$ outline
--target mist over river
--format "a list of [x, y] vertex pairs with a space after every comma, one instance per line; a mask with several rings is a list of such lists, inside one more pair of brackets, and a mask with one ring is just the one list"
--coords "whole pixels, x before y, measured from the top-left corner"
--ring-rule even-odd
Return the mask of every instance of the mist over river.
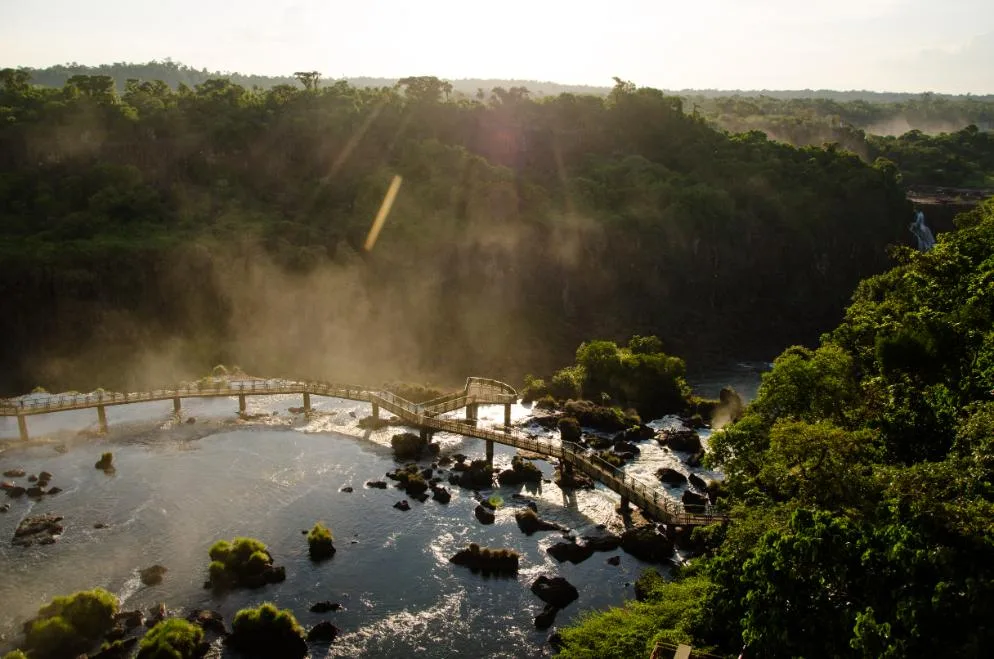
[[[537, 575], [563, 576], [579, 589], [579, 599], [557, 614], [556, 627], [568, 624], [584, 611], [616, 605], [633, 596], [632, 584], [646, 564], [621, 551], [598, 553], [578, 565], [557, 562], [544, 550], [563, 538], [559, 532], [521, 533], [513, 515], [528, 499], [536, 502], [540, 517], [568, 527], [575, 535], [596, 534], [598, 525], [620, 531], [616, 495], [603, 487], [567, 494], [552, 484], [494, 488], [504, 501], [492, 526], [481, 525], [472, 514], [477, 502], [472, 491], [446, 484], [454, 496], [446, 506], [430, 499], [421, 504], [393, 487], [383, 490], [363, 486], [397, 467], [388, 444], [397, 427], [371, 433], [357, 428], [357, 420], [371, 413], [369, 404], [312, 396], [315, 413], [308, 419], [287, 409], [301, 404], [299, 396], [248, 397], [248, 414], [266, 415], [251, 421], [237, 420], [235, 398], [183, 400], [182, 423], [175, 422], [170, 401], [107, 407], [110, 433], [95, 439], [80, 431], [97, 429], [96, 410], [69, 411], [28, 417], [32, 443], [18, 443], [16, 418], [0, 418], [0, 439], [11, 440], [0, 453], [0, 471], [20, 467], [30, 475], [49, 470], [62, 493], [37, 499], [0, 497], [11, 509], [0, 518], [0, 653], [15, 646], [21, 624], [54, 596], [99, 586], [119, 595], [122, 610], [147, 609], [162, 602], [178, 614], [204, 607], [222, 612], [228, 627], [236, 610], [268, 600], [292, 610], [305, 629], [327, 619], [343, 631], [331, 646], [312, 645], [312, 656], [371, 657], [431, 656], [526, 657], [551, 654], [546, 631], [535, 631], [533, 621], [544, 605], [528, 588]], [[261, 539], [288, 574], [284, 583], [216, 595], [204, 588], [210, 544], [244, 534]], [[450, 556], [470, 543], [514, 549], [523, 555], [518, 578], [486, 578], [449, 563]], [[65, 531], [53, 545], [24, 548], [9, 543], [21, 518], [47, 512], [64, 516]], [[762, 365], [744, 364], [694, 378], [695, 389], [709, 396], [726, 383], [752, 398]], [[640, 444], [642, 455], [626, 469], [650, 483], [661, 465], [689, 471], [677, 455], [651, 441]], [[333, 531], [337, 553], [330, 561], [311, 563], [302, 532], [320, 520]], [[483, 441], [438, 432], [442, 453], [484, 457]], [[155, 564], [169, 568], [162, 585], [141, 585], [137, 570]], [[480, 426], [503, 423], [502, 406], [480, 408]], [[108, 475], [92, 466], [104, 451], [113, 451], [116, 471]], [[310, 605], [323, 599], [343, 604], [341, 610], [324, 614], [310, 613]], [[496, 445], [494, 466], [507, 468], [516, 449]], [[515, 423], [528, 420], [531, 408], [516, 404], [512, 410]], [[541, 460], [535, 463], [550, 480], [554, 466]], [[410, 512], [392, 508], [401, 498], [410, 500]], [[213, 648], [214, 656], [237, 656], [232, 650]], [[620, 566], [611, 566], [605, 559], [619, 555]], [[652, 423], [657, 427], [678, 422], [673, 418]], [[667, 489], [677, 498], [683, 487]]]

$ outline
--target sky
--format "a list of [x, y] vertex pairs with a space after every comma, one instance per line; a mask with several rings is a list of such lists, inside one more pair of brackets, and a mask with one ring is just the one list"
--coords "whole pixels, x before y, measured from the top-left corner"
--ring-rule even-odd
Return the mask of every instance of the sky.
[[994, 94], [994, 0], [835, 0], [815, 3], [802, 0], [575, 0], [498, 0], [491, 3], [467, 0], [357, 0], [350, 2], [307, 0], [89, 0], [0, 0], [0, 66], [44, 66], [71, 62], [92, 65], [122, 61], [135, 62], [170, 59], [196, 68], [282, 76], [300, 70], [317, 70], [327, 77], [398, 77], [429, 74], [444, 78], [519, 79], [610, 86], [614, 75], [644, 86], [668, 89], [823, 89]]

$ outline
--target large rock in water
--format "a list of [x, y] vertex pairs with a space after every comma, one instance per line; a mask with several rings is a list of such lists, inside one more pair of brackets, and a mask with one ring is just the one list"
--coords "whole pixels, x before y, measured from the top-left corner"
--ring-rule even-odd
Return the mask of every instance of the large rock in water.
[[487, 525], [495, 523], [495, 514], [490, 509], [480, 504], [478, 504], [474, 511], [475, 516], [482, 524]]
[[512, 468], [501, 472], [498, 476], [498, 481], [502, 486], [511, 485], [517, 485], [527, 482], [540, 483], [542, 479], [542, 473], [535, 465], [519, 456], [515, 455], [512, 459]]
[[391, 443], [395, 457], [402, 459], [418, 459], [427, 446], [427, 442], [423, 441], [420, 436], [412, 433], [400, 433], [392, 436]]
[[197, 625], [206, 631], [212, 631], [221, 635], [227, 634], [223, 620], [223, 615], [216, 611], [203, 609], [191, 612], [187, 617], [187, 621]]
[[687, 476], [673, 468], [664, 467], [657, 470], [656, 475], [661, 482], [673, 485], [681, 485], [687, 483]]
[[515, 513], [515, 519], [520, 529], [527, 535], [531, 535], [537, 531], [550, 530], [564, 530], [560, 525], [540, 519], [535, 511], [530, 508], [519, 510]]
[[566, 542], [562, 543], [557, 543], [549, 547], [546, 551], [559, 562], [570, 561], [571, 563], [578, 564], [589, 558], [593, 554], [594, 550], [588, 546], [581, 545], [571, 542]]
[[689, 490], [683, 492], [681, 499], [685, 506], [692, 506], [696, 508], [694, 511], [687, 511], [690, 512], [698, 512], [703, 513], [703, 507], [710, 502], [709, 501], [708, 497]]
[[578, 598], [578, 592], [576, 588], [565, 579], [561, 577], [555, 577], [551, 578], [541, 575], [532, 584], [530, 588], [533, 593], [538, 596], [541, 600], [558, 608], [563, 608]]
[[50, 513], [37, 516], [28, 517], [22, 520], [15, 531], [12, 543], [16, 546], [28, 547], [34, 544], [52, 544], [57, 536], [63, 532], [63, 527], [60, 523], [64, 518]]
[[583, 536], [582, 539], [585, 546], [595, 551], [613, 551], [619, 547], [621, 543], [621, 537], [611, 534], [597, 536]]
[[702, 450], [702, 445], [698, 433], [693, 430], [682, 429], [680, 430], [665, 430], [661, 432], [658, 441], [661, 445], [668, 447], [672, 450], [689, 453], [696, 453]]
[[520, 555], [512, 550], [502, 549], [482, 548], [475, 543], [471, 543], [467, 548], [458, 552], [449, 559], [452, 563], [468, 567], [474, 572], [482, 571], [484, 575], [492, 574], [512, 576], [518, 573]]
[[688, 478], [690, 484], [699, 490], [703, 492], [708, 492], [708, 487], [706, 481], [698, 475], [691, 473]]
[[161, 565], [152, 565], [154, 566], [140, 570], [140, 579], [143, 584], [149, 586], [157, 585], [161, 583], [165, 574], [168, 572], [167, 568]]
[[536, 616], [534, 622], [536, 629], [541, 630], [547, 629], [554, 623], [556, 615], [560, 608], [550, 604], [546, 604], [542, 611]]
[[674, 546], [672, 540], [659, 533], [650, 525], [627, 529], [621, 536], [621, 548], [626, 552], [638, 558], [647, 562], [661, 563], [671, 558], [674, 552]]
[[322, 621], [310, 629], [307, 635], [308, 642], [320, 642], [329, 643], [335, 640], [338, 635], [340, 630], [334, 625], [327, 621]]

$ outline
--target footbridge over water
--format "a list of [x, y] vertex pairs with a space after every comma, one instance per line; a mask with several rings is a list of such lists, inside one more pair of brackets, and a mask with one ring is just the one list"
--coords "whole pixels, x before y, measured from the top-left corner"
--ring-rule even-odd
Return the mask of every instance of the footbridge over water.
[[[144, 402], [172, 400], [175, 414], [180, 414], [183, 398], [238, 397], [240, 413], [245, 413], [247, 396], [287, 394], [302, 395], [304, 412], [311, 412], [311, 396], [323, 396], [371, 403], [374, 418], [379, 418], [380, 408], [397, 416], [406, 423], [419, 428], [423, 438], [428, 439], [431, 433], [441, 431], [479, 438], [486, 442], [488, 462], [492, 463], [494, 442], [557, 459], [564, 471], [575, 470], [590, 477], [620, 495], [622, 511], [634, 503], [646, 516], [661, 522], [680, 525], [699, 525], [727, 521], [724, 516], [712, 515], [704, 506], [687, 506], [670, 498], [660, 487], [642, 482], [575, 443], [535, 439], [511, 428], [511, 405], [517, 401], [517, 392], [507, 384], [491, 379], [470, 377], [462, 390], [420, 403], [414, 403], [391, 392], [372, 389], [357, 385], [312, 381], [254, 378], [212, 378], [175, 388], [131, 393], [94, 392], [87, 394], [68, 394], [0, 399], [0, 416], [17, 417], [21, 440], [29, 440], [27, 421], [28, 416], [71, 410], [97, 409], [101, 431], [108, 431], [106, 407]], [[477, 426], [479, 405], [504, 405], [504, 425], [502, 429], [481, 428]], [[466, 408], [466, 421], [441, 417], [446, 413]]]

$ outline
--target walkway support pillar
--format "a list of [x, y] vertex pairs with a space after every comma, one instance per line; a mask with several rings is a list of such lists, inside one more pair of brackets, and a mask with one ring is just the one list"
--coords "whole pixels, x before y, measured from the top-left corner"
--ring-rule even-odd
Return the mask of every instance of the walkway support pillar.
[[377, 420], [379, 419], [379, 406], [376, 402], [372, 402], [372, 417]]
[[26, 418], [24, 415], [17, 415], [20, 439], [25, 442], [29, 440], [29, 436], [27, 427]]
[[508, 403], [504, 405], [504, 426], [508, 428], [511, 424], [511, 405], [512, 404]]
[[630, 512], [630, 500], [626, 497], [622, 496], [620, 502], [619, 509], [622, 513], [626, 513]]
[[429, 429], [426, 427], [420, 427], [420, 438], [422, 442], [426, 443], [430, 442], [431, 437]]
[[310, 413], [312, 408], [311, 407], [310, 394], [307, 392], [303, 392], [303, 407], [305, 413]]
[[102, 433], [108, 433], [108, 424], [107, 420], [105, 407], [102, 405], [98, 405], [97, 407], [99, 423], [100, 429]]
[[489, 466], [493, 467], [494, 447], [494, 442], [491, 440], [486, 440], [486, 461]]
[[466, 406], [466, 420], [470, 421], [474, 421], [478, 419], [478, 404], [473, 403]]
[[244, 414], [246, 411], [246, 398], [244, 394], [239, 394], [238, 399], [239, 397], [239, 413]]
[[181, 414], [181, 399], [182, 398], [178, 397], [173, 398], [173, 402], [174, 414], [178, 416]]

